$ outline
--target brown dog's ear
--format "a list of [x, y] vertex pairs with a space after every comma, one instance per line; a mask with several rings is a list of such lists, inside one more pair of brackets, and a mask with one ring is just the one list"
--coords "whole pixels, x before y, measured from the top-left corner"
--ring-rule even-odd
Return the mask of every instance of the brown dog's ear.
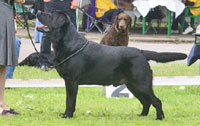
[[132, 24], [132, 19], [128, 14], [129, 20], [129, 25], [128, 23], [129, 26], [127, 27], [131, 28]]
[[114, 23], [117, 27], [118, 24], [118, 20], [119, 16], [118, 14], [115, 18]]

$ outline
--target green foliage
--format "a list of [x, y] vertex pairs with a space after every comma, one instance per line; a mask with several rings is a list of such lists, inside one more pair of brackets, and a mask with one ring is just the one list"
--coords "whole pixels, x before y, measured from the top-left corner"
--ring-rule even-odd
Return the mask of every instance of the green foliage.
[[79, 92], [77, 98], [76, 110], [73, 118], [69, 119], [64, 119], [59, 116], [65, 111], [65, 88], [22, 88], [6, 89], [5, 92], [8, 106], [9, 106], [20, 112], [19, 116], [12, 117], [0, 116], [0, 125], [3, 126], [198, 126], [200, 122], [200, 108], [199, 110], [200, 102], [200, 86], [186, 86], [184, 90], [180, 90], [178, 86], [155, 86], [154, 89], [156, 95], [162, 100], [164, 113], [165, 113], [165, 118], [163, 121], [159, 121], [155, 120], [156, 115], [155, 110], [151, 105], [151, 108], [148, 117], [138, 117], [137, 114], [141, 113], [142, 106], [136, 98], [126, 99], [128, 98], [106, 98], [101, 92], [101, 87], [83, 87], [79, 88]]

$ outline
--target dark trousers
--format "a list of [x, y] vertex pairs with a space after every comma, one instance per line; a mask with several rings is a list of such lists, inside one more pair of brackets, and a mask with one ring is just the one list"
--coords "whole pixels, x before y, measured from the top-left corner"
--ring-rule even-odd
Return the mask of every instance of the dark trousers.
[[102, 17], [104, 22], [111, 23], [111, 25], [114, 21], [116, 16], [121, 13], [124, 12], [122, 9], [112, 9], [104, 13], [103, 17]]
[[[183, 28], [184, 31], [189, 25], [188, 24], [183, 18], [185, 11], [185, 9], [176, 19], [174, 14], [173, 17], [173, 21], [172, 26], [172, 30], [178, 30], [178, 23], [180, 23], [180, 24]], [[182, 26], [182, 23], [183, 19], [185, 23], [184, 24], [186, 25]], [[190, 13], [192, 16], [191, 12]]]
[[[40, 48], [40, 52], [41, 58], [42, 58], [40, 62], [41, 62], [41, 65], [45, 65], [49, 66], [50, 65], [51, 53], [50, 55], [51, 51], [51, 44], [50, 35], [52, 34], [48, 33], [44, 33], [43, 36]], [[71, 21], [74, 25], [76, 28], [76, 14], [75, 10], [70, 9], [66, 10], [68, 9], [63, 9], [69, 16]], [[52, 6], [49, 5], [51, 4], [46, 4], [45, 2], [45, 6], [44, 11], [47, 12], [51, 12], [57, 10], [53, 8], [52, 10]]]
[[40, 62], [41, 62], [41, 65], [45, 65], [49, 66], [50, 62], [49, 60], [51, 56], [50, 54], [51, 52], [51, 44], [50, 37], [50, 33], [44, 33], [42, 39], [42, 41], [40, 47], [40, 52], [41, 58], [42, 58]]

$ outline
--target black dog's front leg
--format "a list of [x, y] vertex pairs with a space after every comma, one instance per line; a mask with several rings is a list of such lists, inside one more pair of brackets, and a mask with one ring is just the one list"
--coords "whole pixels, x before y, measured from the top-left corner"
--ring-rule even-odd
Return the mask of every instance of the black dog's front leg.
[[77, 84], [69, 83], [65, 81], [66, 91], [66, 109], [64, 115], [63, 113], [63, 118], [69, 118], [73, 117], [73, 113], [75, 112], [76, 98], [78, 91], [78, 86]]

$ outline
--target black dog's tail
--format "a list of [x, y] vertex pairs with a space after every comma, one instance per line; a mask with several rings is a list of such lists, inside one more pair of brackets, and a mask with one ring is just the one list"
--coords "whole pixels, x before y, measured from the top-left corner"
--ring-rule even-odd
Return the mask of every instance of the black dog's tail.
[[154, 61], [163, 63], [177, 60], [182, 60], [188, 57], [187, 56], [187, 55], [183, 53], [167, 52], [156, 52], [152, 51], [142, 50], [143, 55], [148, 59], [146, 60], [152, 60]]

